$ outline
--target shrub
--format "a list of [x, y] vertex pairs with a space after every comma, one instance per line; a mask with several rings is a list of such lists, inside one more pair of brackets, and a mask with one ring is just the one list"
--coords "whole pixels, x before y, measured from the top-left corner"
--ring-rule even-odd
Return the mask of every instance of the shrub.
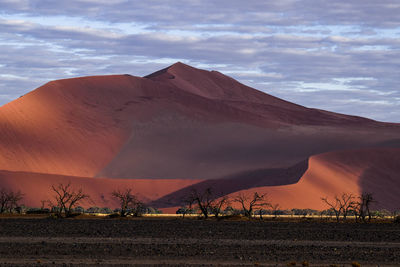
[[26, 214], [46, 214], [50, 213], [50, 210], [47, 208], [43, 209], [39, 208], [29, 208], [26, 212]]
[[93, 207], [89, 207], [86, 211], [86, 213], [94, 213], [92, 214], [97, 213], [101, 213], [101, 208], [95, 206]]
[[104, 208], [100, 208], [100, 213], [105, 214], [109, 214], [113, 213], [113, 210], [107, 207], [102, 207]]
[[84, 213], [85, 209], [83, 207], [79, 206], [78, 205], [75, 209], [74, 207], [74, 212], [80, 213]]
[[106, 217], [109, 218], [116, 218], [120, 217], [120, 214], [118, 213], [114, 213], [110, 214]]

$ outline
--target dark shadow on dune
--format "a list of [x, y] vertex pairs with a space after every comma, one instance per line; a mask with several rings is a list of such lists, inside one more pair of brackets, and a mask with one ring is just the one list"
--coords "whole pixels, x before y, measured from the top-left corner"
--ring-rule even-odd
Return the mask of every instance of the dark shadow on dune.
[[396, 148], [400, 148], [400, 139], [393, 139], [389, 140], [382, 142], [376, 145], [379, 147], [383, 147]]
[[163, 208], [177, 206], [184, 204], [184, 200], [189, 195], [192, 190], [196, 190], [201, 192], [208, 188], [211, 188], [215, 198], [235, 192], [257, 187], [285, 185], [297, 183], [308, 168], [308, 159], [288, 168], [277, 168], [253, 170], [239, 173], [215, 179], [204, 181], [184, 188], [174, 192], [148, 204], [151, 206], [159, 208]]
[[362, 192], [372, 193], [375, 200], [375, 202], [371, 205], [373, 210], [378, 210], [385, 209], [391, 211], [397, 210], [398, 212], [400, 209], [399, 195], [400, 189], [400, 175], [400, 164], [395, 162], [389, 163], [388, 161], [388, 165], [383, 168], [371, 167], [364, 171], [360, 178], [360, 185]]

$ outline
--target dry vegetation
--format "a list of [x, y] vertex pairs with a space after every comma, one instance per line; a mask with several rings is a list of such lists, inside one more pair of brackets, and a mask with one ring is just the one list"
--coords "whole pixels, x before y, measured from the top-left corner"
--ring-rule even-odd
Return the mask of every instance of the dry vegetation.
[[[344, 221], [350, 221], [366, 223], [378, 219], [391, 218], [395, 222], [400, 221], [397, 211], [390, 212], [385, 210], [377, 211], [371, 210], [371, 205], [376, 201], [371, 193], [364, 193], [359, 196], [347, 193], [342, 194], [331, 199], [322, 196], [321, 200], [326, 204], [328, 209], [321, 211], [306, 209], [281, 210], [279, 203], [272, 203], [265, 194], [260, 194], [256, 192], [252, 195], [247, 195], [240, 193], [231, 198], [221, 193], [216, 194], [212, 188], [207, 188], [202, 191], [193, 189], [182, 201], [185, 205], [175, 212], [185, 218], [186, 214], [194, 215], [204, 219], [212, 218], [225, 219], [243, 216], [249, 220], [258, 219], [262, 220], [271, 215], [275, 218], [280, 216], [288, 218], [295, 218], [299, 216], [311, 218], [330, 219], [334, 215], [337, 222]], [[69, 183], [65, 184], [61, 183], [57, 185], [52, 185], [53, 199], [41, 200], [41, 208], [28, 208], [21, 204], [24, 195], [21, 191], [14, 192], [5, 188], [0, 188], [0, 214], [51, 214], [56, 217], [61, 218], [75, 217], [81, 214], [108, 214], [112, 217], [125, 217], [132, 216], [137, 217], [147, 214], [159, 214], [163, 213], [155, 208], [146, 206], [133, 192], [133, 188], [116, 189], [109, 195], [119, 203], [119, 208], [113, 210], [108, 207], [99, 208], [94, 206], [85, 210], [79, 205], [84, 201], [91, 203], [90, 196], [80, 188], [75, 188]], [[240, 209], [232, 208], [235, 202]]]
[[[8, 266], [47, 264], [78, 264], [83, 266], [93, 264], [105, 265], [124, 264], [141, 266], [158, 264], [188, 266], [223, 264], [231, 266], [270, 266], [276, 264], [292, 266], [334, 265], [379, 264], [381, 266], [395, 264], [400, 261], [400, 225], [392, 220], [377, 219], [369, 208], [374, 200], [372, 194], [363, 194], [358, 197], [345, 193], [332, 199], [322, 198], [330, 209], [312, 217], [306, 216], [310, 211], [292, 210], [292, 215], [280, 216], [279, 204], [271, 204], [266, 195], [255, 194], [251, 196], [239, 194], [233, 199], [217, 196], [210, 187], [202, 191], [192, 191], [185, 200], [188, 206], [179, 209], [185, 218], [185, 214], [192, 213], [189, 219], [159, 217], [139, 217], [144, 213], [156, 213], [156, 210], [144, 206], [130, 188], [113, 190], [111, 196], [120, 203], [120, 208], [114, 211], [108, 209], [109, 216], [102, 217], [77, 213], [81, 201], [91, 199], [79, 188], [75, 188], [69, 183], [53, 185], [54, 200], [43, 201], [36, 218], [31, 215], [14, 215], [17, 211], [22, 213], [22, 208], [18, 208], [24, 193], [0, 189], [2, 210], [9, 214], [0, 216], [0, 257], [4, 265]], [[242, 209], [238, 210], [231, 207], [231, 203], [239, 203]], [[47, 202], [51, 208], [46, 214], [44, 206]], [[335, 220], [329, 219], [333, 213]], [[295, 213], [304, 215], [295, 217]]]

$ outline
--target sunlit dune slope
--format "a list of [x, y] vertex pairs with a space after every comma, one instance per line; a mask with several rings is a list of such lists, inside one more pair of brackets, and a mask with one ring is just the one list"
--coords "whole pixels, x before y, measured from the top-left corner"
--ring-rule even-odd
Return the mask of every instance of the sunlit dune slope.
[[118, 102], [123, 102], [125, 92], [131, 84], [129, 77], [113, 76], [106, 76], [53, 81], [16, 100], [1, 107], [0, 112], [0, 167], [7, 170], [52, 173], [71, 175], [92, 176], [109, 162], [119, 149], [130, 132], [130, 126], [123, 121], [115, 110]]
[[51, 188], [53, 184], [56, 188], [60, 183], [64, 185], [71, 183], [71, 188], [74, 190], [82, 189], [84, 193], [89, 195], [90, 199], [79, 204], [86, 208], [94, 206], [115, 208], [119, 205], [111, 195], [112, 190], [124, 190], [127, 188], [132, 188], [132, 193], [139, 197], [140, 200], [147, 203], [151, 201], [190, 185], [201, 181], [197, 180], [161, 179], [107, 179], [101, 178], [95, 179], [88, 177], [83, 177], [43, 174], [36, 173], [0, 171], [0, 183], [4, 189], [11, 190], [15, 192], [19, 190], [25, 195], [20, 203], [30, 207], [41, 207], [41, 200], [53, 200], [55, 193]]

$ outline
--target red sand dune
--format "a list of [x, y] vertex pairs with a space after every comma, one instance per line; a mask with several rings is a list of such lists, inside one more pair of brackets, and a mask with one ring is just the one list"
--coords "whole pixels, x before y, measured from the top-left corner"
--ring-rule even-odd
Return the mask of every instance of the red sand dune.
[[[277, 98], [246, 86], [218, 72], [200, 70], [181, 63], [177, 63], [167, 68], [144, 77], [121, 75], [87, 77], [52, 81], [0, 108], [0, 170], [29, 173], [32, 184], [28, 189], [39, 192], [40, 185], [35, 186], [36, 173], [72, 176], [117, 178], [106, 183], [126, 183], [119, 179], [175, 179], [214, 180], [226, 185], [218, 179], [232, 181], [230, 185], [225, 187], [229, 193], [253, 187], [286, 185], [297, 181], [303, 173], [285, 174], [287, 170], [311, 157], [310, 163], [314, 164], [314, 155], [334, 151], [354, 149], [384, 147], [400, 147], [400, 124], [383, 123], [363, 118], [303, 107]], [[15, 175], [2, 175], [2, 183], [17, 186]], [[161, 196], [149, 192], [146, 198], [154, 200]], [[156, 186], [161, 180], [151, 180], [152, 186]], [[272, 174], [279, 169], [281, 173], [278, 178]], [[176, 190], [183, 188], [186, 182], [181, 186], [176, 185]], [[170, 180], [172, 184], [184, 180]]]
[[122, 75], [76, 78], [51, 82], [20, 98], [0, 108], [0, 169], [8, 170], [81, 176], [90, 176], [121, 178], [159, 178], [210, 179], [256, 169], [291, 166], [314, 154], [334, 150], [369, 146], [400, 137], [399, 125], [381, 123], [366, 119], [307, 108], [287, 102], [253, 89], [217, 72], [199, 70], [178, 62], [166, 69], [145, 78]]
[[367, 149], [346, 151], [332, 152], [314, 156], [310, 158], [308, 169], [298, 183], [279, 186], [259, 187], [241, 191], [231, 194], [231, 198], [240, 193], [251, 195], [255, 192], [262, 194], [266, 193], [270, 202], [275, 203], [279, 203], [282, 209], [301, 208], [309, 208], [319, 210], [328, 209], [327, 205], [321, 201], [321, 197], [327, 197], [332, 201], [335, 195], [339, 196], [343, 193], [350, 193], [358, 196], [364, 192], [372, 193], [376, 201], [373, 205], [377, 209], [400, 210], [400, 182], [399, 178], [400, 170], [400, 149], [390, 148], [382, 149]]
[[165, 108], [151, 119], [133, 123], [133, 134], [114, 158], [97, 176], [102, 177], [128, 178], [132, 177], [141, 178], [181, 178], [216, 179], [249, 171], [261, 169], [289, 167], [315, 154], [336, 150], [372, 146], [388, 140], [397, 139], [400, 135], [400, 125], [381, 123], [366, 119], [307, 108], [284, 101], [241, 84], [223, 74], [196, 69], [178, 62], [177, 64], [148, 76], [158, 86], [167, 86], [176, 92], [180, 92], [179, 96], [162, 104]]
[[76, 190], [82, 188], [84, 193], [90, 195], [90, 201], [85, 201], [80, 205], [86, 208], [93, 206], [114, 208], [118, 207], [118, 203], [111, 196], [111, 191], [126, 188], [132, 188], [134, 194], [138, 196], [141, 201], [148, 202], [164, 196], [189, 185], [200, 182], [199, 180], [195, 180], [163, 179], [159, 180], [145, 179], [110, 179], [100, 178], [96, 179], [85, 177], [68, 176], [21, 172], [0, 171], [0, 183], [5, 189], [19, 190], [24, 193], [24, 197], [21, 202], [30, 207], [41, 207], [41, 200], [53, 200], [55, 192], [51, 190], [52, 184], [56, 186], [61, 183], [65, 185], [71, 182], [71, 188]]

